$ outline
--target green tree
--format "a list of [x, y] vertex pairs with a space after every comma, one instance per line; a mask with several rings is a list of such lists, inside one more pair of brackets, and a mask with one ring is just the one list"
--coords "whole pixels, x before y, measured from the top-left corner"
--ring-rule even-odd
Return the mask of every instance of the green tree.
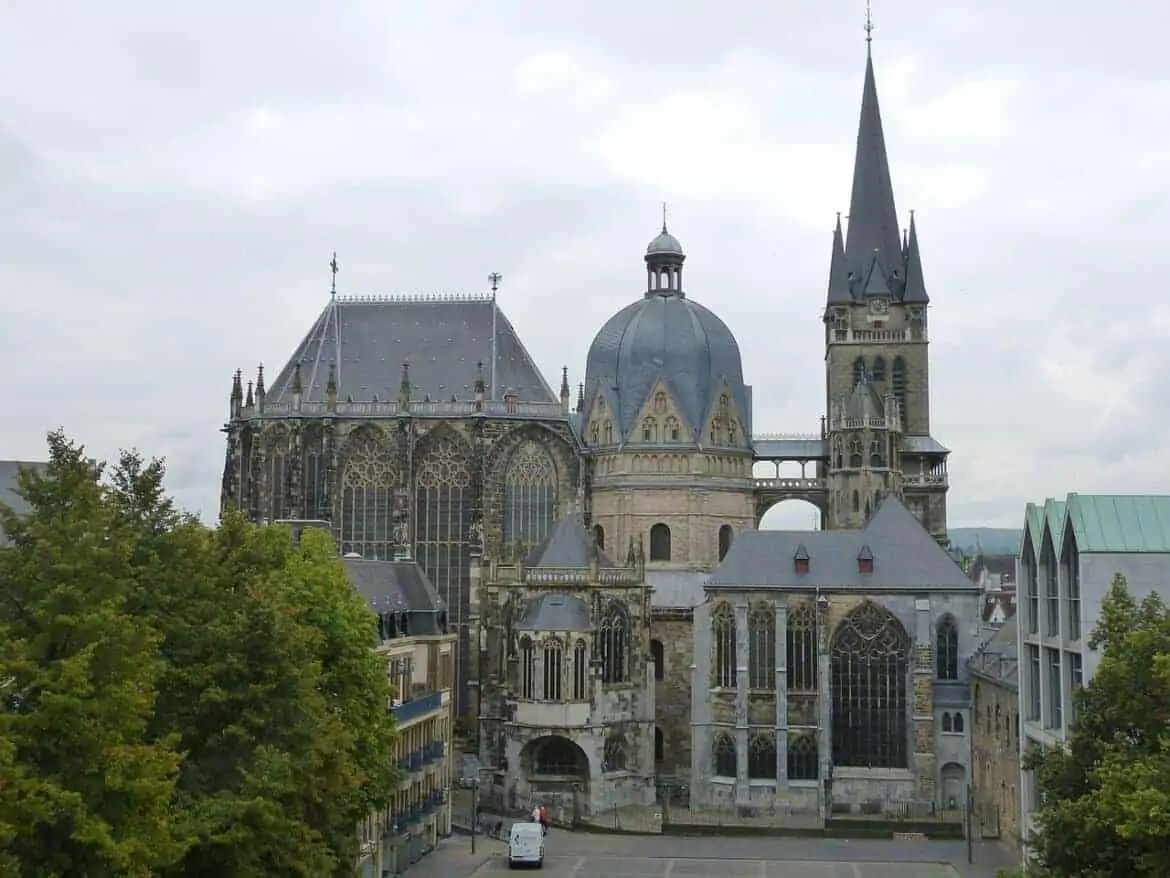
[[0, 778], [0, 839], [7, 855], [0, 863], [6, 874], [36, 876], [151, 876], [178, 860], [183, 850], [175, 835], [171, 808], [181, 756], [170, 737], [149, 734], [163, 662], [158, 653], [159, 636], [150, 621], [126, 609], [135, 588], [128, 561], [136, 543], [134, 533], [120, 526], [100, 480], [102, 471], [59, 431], [49, 435], [49, 465], [46, 472], [22, 471], [18, 490], [31, 509], [20, 519], [4, 506], [0, 518], [13, 546], [0, 551]]
[[1136, 603], [1123, 576], [1117, 575], [1103, 604], [1101, 621], [1088, 642], [1102, 654], [1094, 679], [1077, 696], [1077, 720], [1066, 747], [1035, 751], [1026, 756], [1025, 766], [1035, 769], [1041, 805], [1036, 816], [1039, 831], [1030, 843], [1039, 865], [1048, 875], [1099, 878], [1170, 875], [1170, 763], [1170, 612], [1156, 592]]

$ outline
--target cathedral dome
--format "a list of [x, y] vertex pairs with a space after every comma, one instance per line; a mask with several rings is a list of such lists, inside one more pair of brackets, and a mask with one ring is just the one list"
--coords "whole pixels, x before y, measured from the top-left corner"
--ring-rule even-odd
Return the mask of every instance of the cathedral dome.
[[728, 389], [746, 432], [750, 413], [738, 344], [728, 326], [709, 309], [685, 297], [682, 287], [682, 265], [685, 257], [680, 243], [664, 228], [647, 249], [647, 291], [642, 299], [629, 305], [610, 318], [595, 337], [589, 350], [586, 368], [585, 399], [590, 406], [601, 392], [610, 408], [616, 415], [621, 439], [628, 438], [635, 422], [657, 384], [664, 384], [696, 439], [702, 434], [724, 387]]

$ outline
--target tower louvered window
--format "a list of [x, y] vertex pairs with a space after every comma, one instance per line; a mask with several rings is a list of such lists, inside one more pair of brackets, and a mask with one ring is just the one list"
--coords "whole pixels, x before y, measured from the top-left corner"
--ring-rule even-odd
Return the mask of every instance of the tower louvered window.
[[899, 356], [894, 359], [891, 372], [891, 390], [898, 402], [902, 415], [904, 426], [907, 418], [906, 403], [906, 365], [903, 357]]

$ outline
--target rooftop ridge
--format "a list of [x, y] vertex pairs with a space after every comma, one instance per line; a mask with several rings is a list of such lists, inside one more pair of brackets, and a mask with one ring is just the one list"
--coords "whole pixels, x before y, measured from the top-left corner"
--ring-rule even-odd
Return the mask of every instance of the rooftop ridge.
[[336, 296], [336, 302], [343, 304], [365, 304], [369, 303], [380, 304], [397, 304], [410, 303], [417, 304], [440, 303], [489, 303], [493, 300], [491, 294], [477, 293], [444, 293], [379, 294]]

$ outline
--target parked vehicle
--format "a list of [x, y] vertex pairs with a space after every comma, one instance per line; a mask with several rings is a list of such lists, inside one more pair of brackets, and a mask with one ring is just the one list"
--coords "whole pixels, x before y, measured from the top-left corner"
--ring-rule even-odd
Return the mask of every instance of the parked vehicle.
[[544, 830], [540, 823], [532, 822], [514, 823], [510, 832], [508, 854], [509, 868], [515, 868], [520, 865], [534, 865], [538, 868], [542, 868], [545, 851], [544, 844]]

